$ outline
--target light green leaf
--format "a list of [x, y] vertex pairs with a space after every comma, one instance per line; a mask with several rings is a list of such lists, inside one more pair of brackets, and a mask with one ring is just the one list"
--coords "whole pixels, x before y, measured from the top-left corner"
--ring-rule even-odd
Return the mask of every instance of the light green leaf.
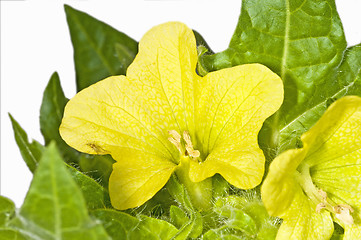
[[201, 234], [203, 230], [203, 219], [201, 215], [192, 205], [189, 195], [186, 190], [184, 186], [180, 184], [174, 174], [173, 174], [168, 182], [166, 186], [170, 194], [180, 205], [187, 214], [189, 219], [180, 229], [178, 233], [172, 238], [176, 240], [188, 239], [189, 237], [193, 238], [197, 238]]
[[170, 215], [171, 221], [177, 228], [181, 228], [184, 225], [189, 221], [189, 219], [187, 215], [183, 210], [178, 207], [174, 205], [171, 205], [170, 210]]
[[12, 229], [4, 228], [0, 228], [0, 239], [3, 240], [27, 240], [19, 231]]
[[138, 50], [138, 46], [137, 42], [126, 35], [116, 30], [110, 26], [94, 18], [83, 12], [74, 9], [69, 6], [65, 5], [65, 10], [71, 37], [74, 49], [74, 56], [77, 84], [77, 90], [79, 91], [102, 79], [112, 75], [124, 75], [127, 68], [134, 58]]
[[20, 150], [20, 152], [24, 160], [28, 167], [31, 172], [34, 172], [37, 166], [41, 156], [43, 150], [43, 146], [39, 143], [35, 141], [31, 143], [28, 142], [28, 137], [26, 133], [21, 127], [17, 121], [9, 114], [9, 116], [11, 120], [14, 132], [16, 142]]
[[15, 212], [15, 204], [9, 199], [3, 196], [0, 196], [0, 227], [5, 225], [10, 219]]
[[208, 231], [204, 234], [202, 239], [205, 240], [243, 240], [250, 239], [245, 236], [243, 236], [241, 232], [230, 229], [225, 226], [222, 227], [217, 229], [212, 229]]
[[[301, 1], [279, 0], [275, 1], [259, 0], [244, 0], [242, 4], [242, 9], [238, 24], [228, 49], [223, 52], [209, 56], [203, 56], [201, 60], [202, 66], [210, 71], [241, 64], [258, 62], [267, 66], [281, 77], [284, 83], [285, 93], [284, 103], [279, 111], [266, 121], [259, 137], [259, 142], [269, 161], [281, 152], [287, 149], [297, 147], [299, 143], [298, 137], [316, 122], [334, 98], [339, 98], [341, 94], [360, 93], [360, 84], [350, 84], [357, 79], [349, 79], [344, 82], [339, 79], [339, 84], [335, 84], [336, 75], [346, 46], [342, 25], [335, 6], [334, 0], [309, 0]], [[353, 74], [361, 66], [356, 63], [351, 66]], [[343, 64], [348, 61], [352, 54], [347, 54]]]
[[56, 148], [55, 144], [52, 143], [44, 152], [24, 202], [17, 215], [9, 225], [18, 230], [24, 235], [28, 236], [31, 239], [70, 239], [110, 239], [105, 232], [102, 226], [92, 220], [89, 216], [86, 208], [86, 204], [80, 190], [63, 164], [63, 162]]
[[107, 208], [111, 208], [110, 200], [108, 191], [106, 189], [93, 179], [76, 169], [68, 165], [66, 165], [73, 179], [77, 184], [81, 190], [88, 208], [89, 209]]
[[96, 210], [92, 212], [93, 216], [102, 221], [107, 232], [112, 238], [113, 240], [132, 239], [143, 239], [156, 240], [160, 239], [165, 240], [170, 239], [176, 234], [178, 230], [174, 226], [169, 223], [165, 221], [140, 215], [139, 218], [137, 218], [123, 212], [112, 210], [107, 210]]

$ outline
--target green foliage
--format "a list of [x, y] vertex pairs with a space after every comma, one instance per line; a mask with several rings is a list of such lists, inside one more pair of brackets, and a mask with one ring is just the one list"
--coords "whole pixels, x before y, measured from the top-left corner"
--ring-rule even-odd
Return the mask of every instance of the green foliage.
[[9, 199], [5, 197], [1, 196], [0, 197], [0, 228], [6, 225], [4, 224], [7, 223], [15, 212], [15, 206], [13, 202]]
[[55, 144], [50, 144], [45, 151], [44, 151], [24, 202], [18, 213], [15, 217], [9, 224], [9, 226], [20, 231], [30, 239], [110, 239], [105, 232], [103, 227], [90, 218], [86, 208], [86, 204], [81, 192], [64, 165]]
[[138, 50], [137, 42], [126, 35], [116, 30], [110, 26], [94, 18], [83, 12], [74, 9], [66, 5], [65, 9], [72, 42], [74, 49], [74, 58], [77, 83], [77, 90], [79, 91], [102, 79], [112, 75], [116, 75], [125, 74], [126, 69], [133, 60]]
[[[203, 220], [202, 216], [193, 206], [190, 200], [189, 194], [187, 192], [184, 186], [179, 183], [175, 175], [173, 174], [166, 186], [170, 194], [178, 203], [180, 207], [179, 209], [184, 211], [185, 214], [180, 215], [179, 210], [172, 210], [173, 220], [178, 221], [174, 223], [179, 223], [180, 218], [183, 218], [184, 215], [188, 215], [188, 221], [182, 220], [183, 224], [180, 228], [178, 233], [174, 237], [174, 239], [178, 240], [190, 238], [196, 238], [202, 233], [203, 229]], [[174, 215], [177, 214], [177, 216]]]
[[[89, 209], [92, 209], [106, 207], [111, 207], [110, 203], [108, 191], [106, 189], [93, 179], [84, 174], [84, 173], [65, 163], [71, 175], [82, 191]], [[17, 141], [20, 150], [26, 163], [37, 163], [31, 166], [34, 166], [33, 172], [36, 167], [42, 156], [45, 147], [35, 141], [31, 144], [29, 143], [25, 132], [16, 121], [15, 119], [10, 116], [12, 122], [14, 127], [15, 136], [22, 136], [21, 141]], [[69, 146], [65, 146], [69, 148]]]
[[65, 106], [68, 100], [65, 96], [60, 83], [59, 75], [55, 72], [51, 77], [44, 91], [42, 102], [40, 110], [40, 129], [45, 141], [45, 145], [47, 145], [52, 141], [56, 141], [57, 145], [61, 151], [64, 158], [66, 162], [75, 162], [78, 157], [79, 152], [74, 149], [69, 147], [64, 141], [61, 137], [59, 131], [59, 127], [61, 123], [64, 111]]
[[79, 152], [67, 145], [61, 137], [59, 132], [59, 128], [62, 120], [65, 106], [68, 101], [63, 92], [58, 74], [54, 73], [51, 77], [47, 86], [44, 92], [40, 112], [40, 128], [47, 146], [51, 141], [55, 141], [65, 161], [70, 164], [76, 163], [80, 165], [81, 170], [90, 176], [100, 181], [103, 186], [107, 186], [109, 177], [112, 170], [112, 165], [115, 161], [108, 155], [103, 156], [99, 155], [90, 155]]
[[[267, 240], [274, 239], [277, 233], [279, 220], [269, 217], [257, 193], [250, 197], [237, 190], [231, 195], [230, 185], [219, 175], [213, 176], [213, 209], [202, 213], [195, 209], [184, 186], [173, 176], [164, 188], [154, 197], [141, 207], [123, 212], [112, 209], [107, 188], [114, 161], [109, 155], [90, 155], [78, 152], [67, 145], [60, 136], [59, 129], [67, 99], [62, 90], [58, 74], [54, 72], [45, 90], [40, 111], [40, 124], [46, 147], [35, 141], [29, 143], [27, 134], [10, 114], [16, 140], [25, 163], [35, 175], [22, 208], [16, 213], [14, 203], [4, 197], [0, 197], [0, 239], [178, 239], [200, 238], [206, 240], [229, 239], [250, 239]], [[244, 0], [238, 24], [227, 50], [214, 54], [201, 35], [195, 31], [199, 56], [197, 70], [200, 75], [224, 68], [249, 63], [262, 63], [278, 74], [284, 82], [285, 98], [281, 109], [266, 121], [259, 135], [259, 142], [269, 162], [286, 149], [303, 146], [298, 137], [315, 123], [331, 103], [346, 95], [361, 95], [361, 44], [347, 49], [342, 26], [333, 0], [308, 0], [304, 1], [278, 0], [274, 1], [260, 0]], [[124, 74], [137, 53], [139, 45], [133, 39], [83, 12], [64, 6], [74, 49], [74, 58], [78, 91], [111, 75]], [[343, 229], [335, 223], [335, 231], [331, 239], [343, 239]]]
[[28, 167], [31, 172], [34, 172], [37, 166], [40, 159], [42, 150], [43, 150], [43, 146], [39, 143], [35, 141], [31, 143], [28, 142], [28, 137], [26, 133], [21, 127], [17, 121], [9, 114], [10, 119], [12, 123], [13, 128], [16, 142], [20, 150], [20, 152], [24, 160]]
[[134, 217], [128, 214], [122, 212], [111, 210], [107, 210], [96, 210], [92, 212], [93, 216], [102, 221], [108, 234], [112, 237], [113, 240], [132, 239], [146, 239], [155, 240], [160, 239], [164, 240], [171, 239], [176, 234], [178, 230], [174, 226], [169, 223], [165, 221], [140, 215], [138, 217]]
[[242, 10], [236, 30], [232, 38], [228, 49], [223, 52], [212, 55], [202, 55], [200, 60], [204, 69], [210, 71], [242, 64], [258, 62], [267, 66], [281, 77], [284, 83], [285, 95], [284, 102], [280, 110], [266, 121], [259, 137], [259, 142], [266, 155], [268, 160], [272, 160], [277, 155], [287, 149], [300, 146], [299, 136], [311, 127], [324, 112], [331, 102], [345, 95], [355, 94], [361, 95], [360, 78], [360, 51], [354, 48], [348, 50], [343, 60], [346, 43], [341, 22], [333, 0], [316, 0], [298, 1], [280, 0], [276, 1], [256, 0], [244, 0], [242, 4]]
[[278, 226], [274, 223], [278, 222], [269, 216], [261, 201], [255, 191], [249, 191], [242, 194], [246, 196], [232, 195], [218, 198], [214, 205], [214, 210], [219, 216], [219, 218], [222, 223], [220, 227], [211, 229], [204, 234], [204, 239], [247, 239], [270, 240], [275, 238], [277, 232]]
[[0, 239], [3, 240], [28, 240], [18, 231], [13, 229], [1, 228], [0, 229]]

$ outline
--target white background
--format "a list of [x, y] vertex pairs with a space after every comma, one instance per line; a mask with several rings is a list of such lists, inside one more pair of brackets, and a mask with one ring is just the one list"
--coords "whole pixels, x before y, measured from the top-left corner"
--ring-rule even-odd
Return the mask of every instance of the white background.
[[[63, 5], [65, 3], [79, 10], [83, 11], [125, 33], [138, 41], [144, 33], [153, 26], [164, 22], [176, 20], [181, 21], [202, 34], [212, 49], [216, 52], [226, 49], [235, 28], [240, 11], [241, 0], [157, 0], [79, 1], [71, 1], [1, 0], [1, 6], [1, 190], [0, 194], [10, 198], [20, 207], [31, 181], [32, 175], [23, 161], [14, 139], [13, 132], [8, 115], [9, 111], [26, 131], [30, 139], [35, 139], [43, 143], [39, 125], [39, 112], [43, 91], [51, 75], [56, 70], [59, 74], [66, 97], [71, 98], [75, 93], [75, 75], [73, 61], [73, 51], [67, 26]], [[361, 0], [335, 0], [344, 26], [347, 41], [350, 46], [361, 42]]]

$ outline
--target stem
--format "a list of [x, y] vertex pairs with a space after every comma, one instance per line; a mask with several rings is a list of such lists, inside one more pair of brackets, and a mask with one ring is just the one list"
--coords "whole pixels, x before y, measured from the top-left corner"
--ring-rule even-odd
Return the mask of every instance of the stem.
[[189, 177], [190, 161], [193, 161], [187, 156], [183, 156], [179, 165], [175, 172], [179, 180], [185, 187], [190, 197], [190, 199], [194, 207], [201, 211], [209, 210], [211, 206], [212, 196], [212, 179], [208, 178], [200, 182], [193, 182]]

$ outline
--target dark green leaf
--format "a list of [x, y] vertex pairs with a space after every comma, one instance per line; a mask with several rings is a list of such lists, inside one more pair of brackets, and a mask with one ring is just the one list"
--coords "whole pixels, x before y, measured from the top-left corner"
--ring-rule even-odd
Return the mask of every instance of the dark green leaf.
[[156, 240], [161, 239], [163, 240], [170, 239], [176, 234], [178, 230], [174, 226], [169, 223], [165, 221], [147, 217], [143, 216], [139, 216], [139, 218], [134, 217], [130, 215], [119, 211], [111, 210], [107, 210], [96, 210], [92, 212], [93, 216], [102, 221], [107, 232], [111, 236], [113, 240], [132, 239], [143, 239]]
[[20, 152], [24, 160], [28, 167], [31, 172], [34, 172], [37, 166], [40, 159], [43, 148], [43, 146], [39, 143], [35, 141], [31, 143], [28, 142], [28, 137], [26, 133], [21, 127], [15, 119], [9, 114], [9, 116], [11, 120], [14, 132], [16, 142], [20, 150]]
[[29, 190], [22, 206], [17, 216], [11, 222], [9, 226], [17, 229], [27, 236], [32, 239], [75, 239], [110, 239], [101, 225], [93, 221], [89, 216], [86, 208], [86, 204], [80, 190], [65, 167], [54, 143], [51, 143], [43, 153]]
[[94, 18], [83, 12], [74, 9], [66, 5], [65, 10], [74, 50], [74, 58], [77, 83], [77, 90], [79, 91], [100, 80], [112, 75], [125, 75], [126, 69], [133, 60], [138, 50], [138, 43], [126, 35], [116, 30], [110, 26]]
[[0, 197], [0, 227], [4, 226], [10, 219], [13, 215], [15, 211], [15, 204], [9, 199], [5, 197], [1, 196]]
[[68, 146], [61, 137], [59, 131], [59, 127], [61, 123], [65, 106], [68, 101], [63, 92], [58, 74], [55, 72], [51, 77], [45, 90], [43, 96], [40, 112], [40, 128], [45, 141], [45, 145], [47, 145], [53, 140], [55, 140], [66, 162], [77, 162], [79, 152]]
[[68, 101], [63, 92], [58, 74], [54, 73], [50, 79], [48, 84], [44, 92], [40, 113], [40, 125], [42, 134], [43, 134], [46, 146], [50, 141], [55, 140], [64, 159], [69, 163], [78, 163], [82, 171], [88, 175], [100, 181], [103, 186], [107, 187], [110, 174], [112, 170], [112, 165], [115, 161], [108, 155], [104, 156], [100, 155], [90, 155], [79, 152], [67, 145], [61, 137], [59, 132], [59, 128], [62, 120], [65, 106]]
[[3, 240], [30, 240], [26, 238], [18, 231], [17, 230], [4, 228], [5, 229], [0, 228], [0, 239]]
[[238, 24], [229, 47], [226, 51], [210, 56], [205, 56], [201, 59], [204, 69], [213, 70], [242, 64], [258, 62], [267, 66], [281, 77], [284, 83], [285, 97], [284, 102], [280, 110], [265, 122], [259, 138], [260, 144], [266, 154], [268, 161], [284, 150], [299, 146], [299, 136], [313, 125], [327, 108], [326, 103], [345, 87], [336, 83], [337, 68], [341, 62], [346, 45], [342, 25], [335, 6], [334, 0], [309, 0], [301, 1], [279, 0], [275, 1], [261, 0], [244, 0], [242, 4], [242, 9]]

